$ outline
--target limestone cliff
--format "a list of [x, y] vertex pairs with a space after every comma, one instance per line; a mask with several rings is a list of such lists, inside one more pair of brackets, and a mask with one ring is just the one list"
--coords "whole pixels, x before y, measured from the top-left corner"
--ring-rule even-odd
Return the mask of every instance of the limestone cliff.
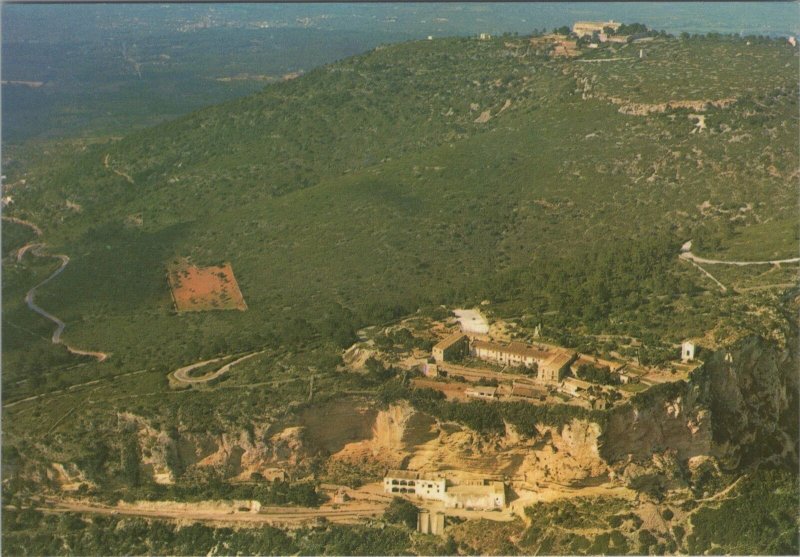
[[649, 461], [656, 455], [671, 451], [680, 462], [703, 456], [715, 457], [726, 468], [730, 469], [763, 457], [786, 457], [797, 460], [798, 359], [791, 346], [786, 346], [754, 336], [748, 336], [720, 350], [704, 353], [705, 363], [692, 376], [689, 382], [655, 387], [639, 400], [611, 412], [603, 436], [601, 453], [608, 462]]
[[602, 430], [598, 424], [574, 420], [562, 427], [541, 427], [538, 435], [532, 438], [519, 434], [511, 425], [507, 425], [505, 435], [482, 435], [455, 423], [442, 423], [413, 409], [407, 402], [393, 405], [377, 414], [370, 438], [346, 445], [334, 458], [354, 460], [372, 458], [392, 467], [402, 466], [423, 471], [463, 470], [481, 474], [500, 474], [527, 482], [551, 481], [567, 483], [603, 475], [609, 470], [599, 453], [597, 444]]
[[[655, 473], [675, 478], [679, 468], [691, 470], [698, 463], [710, 461], [712, 466], [730, 469], [763, 457], [797, 459], [798, 431], [798, 354], [794, 343], [780, 340], [796, 338], [796, 326], [787, 324], [787, 329], [769, 339], [746, 335], [714, 351], [706, 350], [700, 356], [705, 363], [685, 381], [655, 386], [608, 412], [601, 424], [577, 419], [558, 427], [539, 423], [533, 436], [522, 435], [508, 423], [503, 434], [483, 435], [459, 424], [440, 421], [402, 402], [382, 408], [365, 396], [334, 400], [308, 407], [281, 420], [253, 423], [246, 430], [233, 425], [221, 433], [191, 431], [179, 424], [168, 431], [153, 426], [148, 419], [128, 413], [117, 414], [118, 426], [133, 434], [138, 446], [141, 471], [155, 482], [168, 483], [185, 474], [212, 468], [228, 479], [247, 479], [255, 472], [270, 478], [286, 473], [292, 477], [308, 473], [319, 460], [329, 458], [380, 467], [403, 467], [422, 470], [464, 470], [486, 474], [500, 474], [531, 485], [544, 482], [579, 483], [607, 477], [629, 478]], [[64, 489], [72, 489], [86, 478], [78, 463], [51, 457], [47, 469], [36, 469]]]

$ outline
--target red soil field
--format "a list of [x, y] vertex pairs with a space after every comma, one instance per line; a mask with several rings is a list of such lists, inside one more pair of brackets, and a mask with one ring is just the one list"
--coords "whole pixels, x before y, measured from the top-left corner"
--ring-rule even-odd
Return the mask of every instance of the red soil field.
[[176, 309], [180, 312], [236, 309], [244, 312], [247, 307], [237, 283], [231, 265], [227, 263], [218, 266], [198, 267], [183, 260], [172, 264], [167, 271], [168, 279]]

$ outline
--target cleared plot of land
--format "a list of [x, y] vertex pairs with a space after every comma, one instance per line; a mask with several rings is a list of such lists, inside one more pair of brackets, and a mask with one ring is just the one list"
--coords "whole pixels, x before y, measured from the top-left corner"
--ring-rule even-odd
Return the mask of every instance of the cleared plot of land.
[[237, 283], [231, 265], [227, 263], [218, 266], [198, 267], [189, 263], [184, 259], [171, 264], [167, 273], [172, 295], [177, 311], [181, 312], [235, 309], [245, 311], [247, 307]]

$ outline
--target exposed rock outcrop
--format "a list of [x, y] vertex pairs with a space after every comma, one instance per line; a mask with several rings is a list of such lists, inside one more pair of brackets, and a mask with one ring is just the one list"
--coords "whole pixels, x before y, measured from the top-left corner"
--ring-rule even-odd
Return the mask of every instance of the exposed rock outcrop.
[[[486, 474], [500, 474], [532, 485], [545, 482], [575, 484], [610, 477], [632, 482], [638, 477], [656, 474], [668, 481], [680, 481], [681, 474], [699, 469], [733, 469], [766, 456], [797, 461], [798, 429], [798, 356], [793, 340], [798, 332], [789, 315], [786, 330], [774, 330], [770, 339], [746, 335], [716, 350], [699, 354], [705, 363], [686, 381], [652, 387], [625, 405], [610, 410], [599, 423], [577, 418], [561, 426], [537, 424], [535, 435], [524, 435], [508, 423], [503, 434], [482, 434], [453, 422], [442, 422], [403, 401], [380, 409], [374, 401], [361, 397], [338, 399], [310, 407], [279, 422], [255, 421], [247, 428], [233, 427], [221, 433], [199, 433], [179, 425], [167, 432], [143, 417], [128, 413], [117, 414], [118, 427], [137, 442], [142, 474], [159, 483], [169, 483], [192, 471], [212, 468], [228, 479], [248, 479], [255, 472], [271, 479], [284, 470], [291, 476], [308, 473], [313, 463], [328, 457], [371, 467], [404, 467], [426, 471], [463, 470]], [[31, 468], [31, 473], [48, 478], [51, 484], [72, 490], [89, 477], [74, 463], [54, 455], [45, 467]]]

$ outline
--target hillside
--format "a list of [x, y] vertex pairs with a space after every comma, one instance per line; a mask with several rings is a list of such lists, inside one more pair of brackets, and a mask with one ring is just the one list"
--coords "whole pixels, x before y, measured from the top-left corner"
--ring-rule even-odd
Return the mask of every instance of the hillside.
[[[355, 327], [441, 303], [490, 299], [512, 314], [553, 312], [552, 325], [583, 325], [596, 332], [656, 331], [680, 337], [713, 328], [714, 284], [672, 256], [687, 238], [713, 256], [738, 241], [738, 256], [761, 259], [757, 229], [769, 226], [774, 240], [784, 239], [769, 252], [792, 257], [795, 243], [796, 53], [786, 44], [745, 45], [742, 41], [662, 40], [647, 44], [648, 58], [593, 64], [538, 58], [523, 41], [450, 39], [402, 44], [343, 61], [245, 99], [214, 107], [107, 145], [95, 145], [65, 164], [31, 169], [26, 187], [16, 192], [14, 212], [40, 224], [53, 251], [70, 251], [71, 266], [39, 295], [42, 305], [72, 324], [66, 335], [77, 342], [107, 347], [138, 364], [152, 364], [174, 348], [160, 341], [162, 355], [147, 354], [148, 336], [184, 343], [198, 335], [173, 315], [163, 270], [169, 258], [187, 256], [200, 265], [231, 261], [250, 310], [240, 315], [204, 314], [195, 323], [206, 343], [240, 330], [277, 333], [288, 320], [302, 318], [314, 323], [330, 304], [339, 304], [357, 316]], [[696, 133], [690, 110], [677, 109], [631, 117], [597, 93], [613, 76], [624, 102], [712, 101], [741, 94], [741, 100], [725, 108], [708, 108], [704, 133]], [[675, 61], [678, 47], [682, 60], [659, 70], [670, 77], [670, 89], [653, 84], [642, 94], [624, 82], [651, 63], [663, 66], [662, 49]], [[725, 56], [738, 60], [745, 55], [775, 79], [741, 80], [741, 67], [725, 63]], [[708, 78], [695, 85], [698, 69], [713, 73], [717, 95]], [[704, 56], [711, 44], [717, 57]]]
[[[773, 489], [784, 510], [796, 479], [760, 468], [760, 456], [782, 453], [782, 461], [795, 462], [796, 353], [797, 262], [736, 266], [724, 262], [792, 259], [797, 256], [798, 50], [783, 41], [721, 37], [663, 37], [585, 52], [576, 58], [557, 58], [526, 37], [436, 39], [383, 47], [127, 137], [28, 155], [9, 170], [11, 203], [3, 220], [3, 314], [4, 468], [14, 472], [11, 496], [23, 500], [45, 483], [51, 493], [73, 487], [96, 502], [251, 500], [316, 508], [322, 503], [304, 479], [350, 485], [379, 478], [384, 466], [440, 461], [492, 473], [489, 453], [504, 463], [504, 474], [528, 473], [535, 482], [571, 482], [577, 493], [596, 494], [594, 482], [616, 482], [611, 506], [541, 500], [520, 510], [530, 520], [503, 524], [506, 546], [483, 547], [470, 521], [453, 527], [461, 553], [531, 551], [574, 553], [697, 551], [713, 545], [744, 553], [762, 549], [764, 540], [746, 545], [734, 533], [713, 531], [724, 489]], [[636, 394], [636, 387], [608, 411], [569, 404], [444, 402], [425, 389], [409, 390], [406, 372], [365, 363], [352, 374], [342, 354], [357, 341], [391, 343], [392, 326], [411, 317], [445, 322], [454, 307], [480, 307], [492, 320], [539, 332], [544, 339], [598, 357], [627, 347], [639, 365], [663, 365], [666, 376], [682, 339], [696, 339], [704, 365]], [[347, 530], [321, 525], [319, 545], [274, 533], [259, 547], [286, 553], [337, 547], [334, 553], [455, 553], [454, 548], [415, 538], [412, 544], [392, 526], [383, 540], [371, 524], [358, 531], [366, 547], [348, 545]], [[191, 299], [190, 273], [173, 271], [175, 261], [216, 288], [214, 305]], [[61, 345], [50, 343], [55, 324], [30, 310], [25, 294], [35, 289], [35, 303], [66, 324]], [[773, 520], [765, 506], [764, 523], [783, 537], [796, 519], [783, 513]], [[259, 482], [272, 467], [288, 470], [290, 482]], [[186, 287], [187, 307], [217, 310], [176, 310], [176, 282]], [[20, 513], [9, 528], [35, 531]], [[707, 265], [686, 258], [687, 249], [697, 257], [724, 261]], [[551, 514], [569, 519], [548, 531]], [[796, 548], [782, 537], [771, 551]], [[665, 509], [677, 518], [671, 527], [660, 517]], [[603, 511], [583, 518], [584, 505]], [[101, 350], [109, 359], [77, 354]], [[68, 258], [62, 273], [42, 284]]]

